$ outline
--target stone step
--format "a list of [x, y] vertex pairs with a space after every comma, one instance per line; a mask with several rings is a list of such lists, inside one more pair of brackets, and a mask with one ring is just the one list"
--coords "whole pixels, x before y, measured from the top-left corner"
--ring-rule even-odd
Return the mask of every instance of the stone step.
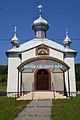
[[16, 100], [33, 100], [31, 99], [35, 100], [46, 99], [48, 100], [49, 99], [66, 99], [68, 97], [64, 96], [63, 95], [63, 94], [58, 93], [60, 92], [55, 92], [55, 93], [52, 91], [32, 91], [34, 92], [30, 92], [26, 94], [23, 96], [22, 96]]
[[44, 92], [40, 91], [35, 91], [33, 95], [33, 99], [54, 99], [54, 96], [53, 91], [42, 91]]
[[67, 97], [62, 94], [58, 92], [55, 92], [55, 99], [66, 99]]

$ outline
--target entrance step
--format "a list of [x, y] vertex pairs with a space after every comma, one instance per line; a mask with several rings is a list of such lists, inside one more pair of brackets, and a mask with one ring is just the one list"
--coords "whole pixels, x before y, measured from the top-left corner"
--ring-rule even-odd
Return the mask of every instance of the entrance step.
[[58, 92], [55, 92], [55, 99], [66, 99], [67, 97], [62, 94]]
[[54, 96], [53, 91], [35, 91], [34, 94], [33, 99], [54, 99]]
[[63, 94], [58, 93], [60, 92], [47, 91], [32, 91], [34, 92], [30, 92], [24, 95], [25, 96], [19, 96], [21, 97], [16, 99], [19, 100], [37, 100], [42, 99], [40, 100], [45, 99], [47, 100], [52, 99], [66, 99], [68, 97], [64, 96], [63, 95]]
[[19, 97], [19, 98], [16, 99], [19, 100], [32, 100], [33, 98], [33, 92], [29, 92], [25, 94], [24, 95]]

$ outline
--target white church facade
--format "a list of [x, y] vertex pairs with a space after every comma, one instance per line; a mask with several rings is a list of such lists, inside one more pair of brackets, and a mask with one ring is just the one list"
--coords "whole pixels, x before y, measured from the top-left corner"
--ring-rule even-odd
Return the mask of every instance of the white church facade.
[[23, 99], [25, 95], [27, 99], [46, 98], [46, 95], [48, 99], [56, 97], [57, 95], [66, 96], [76, 96], [76, 89], [75, 70], [74, 59], [76, 55], [76, 51], [71, 49], [70, 48], [71, 41], [69, 37], [68, 36], [68, 32], [66, 32], [66, 37], [64, 41], [64, 46], [53, 41], [48, 39], [46, 36], [46, 33], [49, 28], [49, 25], [47, 21], [42, 18], [41, 11], [42, 6], [40, 5], [39, 7], [40, 15], [38, 19], [33, 22], [32, 27], [35, 33], [35, 37], [31, 40], [30, 40], [19, 46], [19, 41], [17, 37], [16, 36], [16, 26], [15, 29], [14, 36], [11, 41], [13, 47], [12, 48], [12, 49], [6, 51], [6, 54], [8, 58], [8, 72], [7, 91], [7, 95], [9, 96], [13, 96], [17, 95], [17, 97], [22, 97]]

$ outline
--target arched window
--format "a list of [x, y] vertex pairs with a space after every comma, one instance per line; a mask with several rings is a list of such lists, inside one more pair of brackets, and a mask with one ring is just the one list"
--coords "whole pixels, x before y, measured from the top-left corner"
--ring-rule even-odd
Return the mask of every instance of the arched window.
[[36, 55], [49, 55], [49, 48], [46, 46], [42, 46], [44, 45], [37, 47], [36, 50]]

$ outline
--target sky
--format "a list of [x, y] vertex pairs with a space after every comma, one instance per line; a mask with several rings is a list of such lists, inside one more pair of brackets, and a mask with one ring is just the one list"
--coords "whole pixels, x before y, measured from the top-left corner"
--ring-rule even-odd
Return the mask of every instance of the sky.
[[70, 37], [72, 41], [71, 48], [77, 51], [77, 55], [75, 59], [75, 63], [80, 63], [80, 0], [0, 0], [0, 65], [4, 65], [8, 64], [8, 61], [5, 53], [6, 51], [7, 50], [12, 48], [11, 41], [12, 38], [14, 34], [14, 27], [17, 26], [17, 36], [19, 40], [20, 44], [21, 44], [33, 38], [34, 38], [34, 32], [32, 29], [32, 25], [33, 21], [39, 17], [39, 12], [37, 7], [40, 3], [43, 6], [42, 11], [42, 17], [48, 21], [50, 27], [48, 31], [47, 32], [47, 38], [48, 38], [54, 41], [63, 45], [63, 42], [65, 38], [66, 32], [66, 28], [68, 28], [69, 33], [69, 37]]

